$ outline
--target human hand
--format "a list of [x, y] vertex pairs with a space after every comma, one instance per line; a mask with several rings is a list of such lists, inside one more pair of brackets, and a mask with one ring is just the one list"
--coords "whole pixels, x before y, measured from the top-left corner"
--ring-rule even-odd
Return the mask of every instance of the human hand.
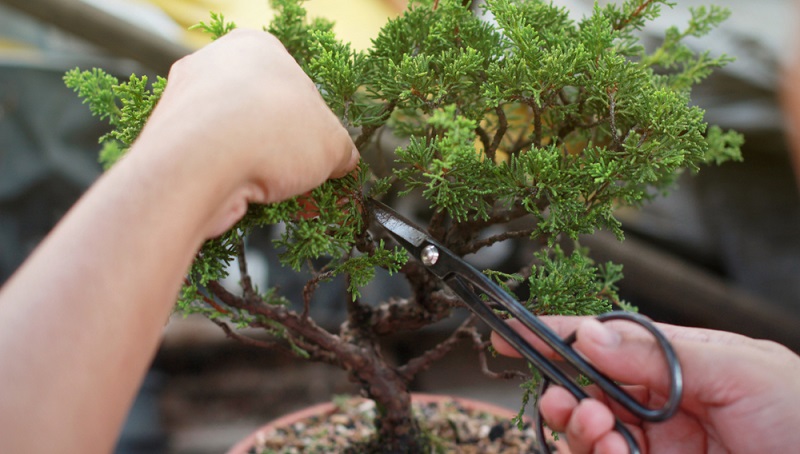
[[346, 130], [325, 104], [314, 85], [276, 38], [264, 32], [249, 30], [235, 30], [222, 38], [177, 62], [170, 72], [166, 89], [131, 153], [149, 153], [154, 160], [185, 172], [193, 172], [193, 177], [207, 184], [218, 186], [218, 193], [224, 196], [211, 218], [206, 236], [214, 236], [225, 231], [245, 213], [249, 202], [266, 203], [278, 201], [308, 191], [332, 177], [341, 177], [354, 168], [359, 156]]
[[[662, 423], [650, 423], [639, 420], [602, 394], [596, 387], [590, 386], [585, 390], [593, 397], [579, 402], [563, 388], [553, 385], [542, 395], [539, 408], [549, 427], [565, 434], [572, 453], [625, 453], [627, 446], [620, 434], [613, 431], [614, 417], [618, 417], [632, 431], [644, 453], [707, 453], [721, 452], [744, 453], [785, 452], [787, 448], [800, 445], [800, 433], [796, 428], [800, 421], [800, 358], [785, 347], [769, 341], [757, 340], [726, 332], [657, 324], [673, 345], [683, 367], [684, 391], [678, 414]], [[669, 387], [666, 363], [653, 338], [638, 326], [620, 321], [602, 323], [592, 318], [551, 316], [541, 318], [563, 338], [577, 330], [577, 341], [572, 345], [600, 370], [611, 378], [627, 385], [626, 390], [650, 408], [660, 407], [666, 401]], [[509, 322], [538, 350], [554, 360], [558, 356], [532, 333], [515, 321]], [[495, 348], [503, 355], [520, 356], [510, 345], [494, 333], [492, 339]]]
[[[46, 452], [53, 446], [64, 452], [110, 452], [131, 403], [158, 344], [182, 280], [203, 241], [226, 230], [245, 213], [248, 202], [272, 202], [307, 191], [331, 177], [342, 176], [355, 166], [358, 156], [348, 134], [326, 106], [315, 87], [276, 39], [263, 32], [235, 31], [175, 64], [163, 95], [131, 150], [95, 183], [1, 290], [0, 300], [0, 453]], [[49, 405], [30, 406], [39, 399]]]

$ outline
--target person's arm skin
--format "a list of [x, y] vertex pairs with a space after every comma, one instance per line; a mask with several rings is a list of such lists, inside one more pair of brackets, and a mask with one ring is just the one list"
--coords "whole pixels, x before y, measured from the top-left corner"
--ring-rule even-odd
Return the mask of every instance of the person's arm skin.
[[[671, 341], [682, 364], [684, 380], [684, 393], [679, 412], [670, 420], [660, 423], [643, 423], [607, 399], [593, 386], [586, 388], [592, 397], [579, 403], [564, 388], [553, 386], [541, 397], [540, 409], [550, 428], [565, 434], [572, 453], [618, 454], [627, 452], [626, 444], [620, 435], [612, 430], [615, 414], [629, 427], [645, 453], [750, 453], [787, 452], [800, 446], [800, 357], [778, 344], [725, 332], [656, 324]], [[542, 317], [562, 338], [578, 329], [574, 347], [611, 378], [632, 386], [628, 390], [651, 408], [663, 406], [668, 390], [668, 376], [664, 359], [652, 338], [640, 328], [624, 322], [601, 323], [591, 318], [571, 317]], [[531, 333], [515, 322], [510, 323], [539, 350], [554, 360], [556, 355]], [[499, 353], [519, 357], [509, 344], [494, 333], [492, 340]]]
[[165, 323], [192, 258], [204, 240], [224, 231], [244, 213], [248, 202], [272, 202], [308, 191], [328, 178], [343, 176], [356, 165], [358, 156], [348, 134], [325, 105], [314, 86], [276, 39], [260, 31], [236, 31], [173, 65], [164, 95], [132, 150], [89, 190], [0, 291], [0, 453], [40, 453], [47, 452], [106, 453], [112, 450], [125, 415], [155, 351]]
[[[785, 61], [780, 73], [779, 93], [784, 115], [784, 128], [788, 142], [789, 155], [793, 166], [795, 179], [798, 189], [800, 189], [800, 54], [798, 46], [800, 37], [795, 30], [793, 40], [787, 39], [789, 48], [788, 57]], [[800, 1], [795, 1], [795, 12], [796, 18], [800, 12]]]

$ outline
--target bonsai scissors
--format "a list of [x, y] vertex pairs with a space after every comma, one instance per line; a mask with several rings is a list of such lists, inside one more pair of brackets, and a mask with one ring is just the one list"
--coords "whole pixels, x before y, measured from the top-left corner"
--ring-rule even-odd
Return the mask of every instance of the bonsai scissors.
[[[462, 299], [466, 306], [501, 336], [542, 373], [543, 377], [539, 387], [539, 396], [552, 382], [564, 387], [579, 400], [589, 397], [576, 380], [537, 350], [494, 312], [497, 305], [511, 314], [555, 351], [578, 372], [593, 381], [604, 393], [638, 418], [651, 422], [662, 422], [674, 415], [681, 399], [683, 387], [681, 367], [672, 345], [660, 331], [645, 317], [635, 313], [618, 311], [600, 315], [596, 318], [603, 322], [611, 320], [625, 320], [638, 324], [653, 335], [667, 363], [670, 382], [670, 392], [666, 403], [660, 408], [652, 409], [644, 406], [575, 351], [571, 346], [575, 339], [575, 333], [562, 339], [542, 321], [530, 312], [512, 296], [479, 271], [432, 238], [425, 231], [384, 204], [372, 199], [367, 199], [375, 221], [388, 231], [395, 240]], [[629, 430], [617, 418], [614, 428], [625, 439], [632, 454], [640, 454], [640, 449]], [[549, 454], [550, 450], [545, 440], [543, 421], [537, 404], [534, 420], [542, 451]], [[481, 295], [495, 303], [488, 303]]]

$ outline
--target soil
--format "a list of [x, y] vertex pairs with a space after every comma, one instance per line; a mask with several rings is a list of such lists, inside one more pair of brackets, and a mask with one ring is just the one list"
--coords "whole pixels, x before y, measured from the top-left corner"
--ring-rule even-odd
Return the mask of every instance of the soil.
[[[539, 452], [534, 430], [528, 422], [520, 428], [513, 424], [507, 414], [499, 416], [483, 410], [473, 410], [453, 398], [441, 401], [414, 401], [413, 407], [423, 431], [432, 441], [431, 453], [459, 453], [518, 454]], [[266, 428], [255, 435], [255, 444], [247, 454], [358, 452], [364, 452], [365, 446], [374, 432], [373, 420], [375, 413], [374, 401], [357, 398], [339, 398], [322, 413], [287, 425]]]

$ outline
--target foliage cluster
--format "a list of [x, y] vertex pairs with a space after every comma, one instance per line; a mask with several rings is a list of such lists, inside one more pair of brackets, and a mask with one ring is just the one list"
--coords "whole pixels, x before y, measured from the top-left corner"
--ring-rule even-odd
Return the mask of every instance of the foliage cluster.
[[[350, 129], [363, 156], [369, 154], [380, 130], [387, 128], [408, 140], [390, 157], [392, 170], [381, 175], [363, 163], [359, 173], [327, 183], [306, 196], [267, 206], [253, 206], [232, 230], [206, 244], [198, 255], [179, 302], [185, 312], [200, 312], [244, 326], [259, 326], [287, 342], [295, 353], [347, 367], [346, 353], [317, 331], [295, 326], [308, 318], [293, 319], [277, 289], [245, 289], [245, 303], [213, 291], [235, 257], [243, 258], [243, 237], [256, 228], [282, 222], [286, 228], [278, 242], [282, 263], [296, 270], [324, 261], [321, 269], [313, 269], [309, 290], [337, 275], [348, 276], [351, 315], [341, 334], [341, 340], [363, 339], [395, 329], [415, 329], [448, 316], [454, 304], [399, 251], [388, 246], [376, 232], [369, 233], [369, 214], [363, 196], [419, 198], [431, 235], [461, 255], [470, 254], [498, 242], [530, 240], [533, 252], [519, 273], [486, 272], [510, 288], [530, 295], [528, 304], [535, 313], [592, 314], [609, 310], [618, 301], [615, 285], [622, 271], [614, 264], [595, 264], [581, 246], [565, 253], [559, 244], [605, 228], [623, 238], [614, 210], [624, 206], [637, 207], [668, 189], [682, 171], [695, 171], [703, 164], [739, 159], [740, 134], [707, 127], [702, 109], [690, 103], [691, 88], [731, 59], [692, 51], [683, 39], [705, 35], [729, 15], [725, 8], [694, 8], [686, 28], [670, 27], [661, 45], [649, 52], [639, 41], [639, 31], [671, 3], [663, 0], [625, 0], [619, 5], [595, 6], [592, 14], [577, 20], [566, 10], [545, 1], [486, 0], [481, 8], [461, 0], [414, 0], [403, 15], [386, 23], [368, 51], [358, 51], [336, 38], [331, 21], [307, 18], [301, 0], [272, 0], [277, 15], [265, 30], [277, 36], [315, 83], [329, 106]], [[102, 160], [110, 165], [131, 145], [167, 82], [160, 78], [147, 90], [147, 78], [134, 76], [122, 83], [98, 69], [82, 72], [75, 69], [64, 78], [101, 118], [107, 118], [115, 130], [103, 138]], [[375, 302], [361, 303], [359, 289], [373, 278], [376, 266], [406, 275], [414, 294], [387, 313]], [[210, 22], [197, 25], [217, 39], [235, 27], [214, 14]], [[488, 238], [481, 235], [492, 225], [515, 226]], [[315, 206], [313, 216], [296, 215], [307, 206]], [[346, 336], [357, 326], [363, 336]], [[355, 372], [362, 384], [369, 380]]]

